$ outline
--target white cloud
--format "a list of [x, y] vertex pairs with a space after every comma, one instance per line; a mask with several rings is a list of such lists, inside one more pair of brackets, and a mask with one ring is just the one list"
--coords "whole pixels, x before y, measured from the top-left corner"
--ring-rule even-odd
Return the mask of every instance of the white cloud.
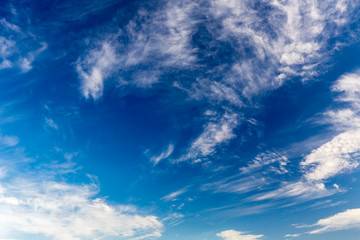
[[98, 188], [95, 184], [89, 184], [77, 185], [54, 181], [42, 175], [38, 180], [32, 177], [24, 179], [20, 178], [13, 181], [1, 184], [0, 193], [0, 237], [8, 237], [12, 234], [17, 233], [33, 235], [37, 234], [56, 239], [67, 239], [71, 240], [90, 239], [99, 239], [105, 237], [116, 237], [142, 239], [144, 236], [148, 237], [160, 237], [163, 227], [162, 223], [155, 216], [147, 215], [143, 216], [138, 214], [136, 209], [132, 206], [109, 204], [102, 198], [97, 198]]
[[126, 65], [131, 66], [141, 64], [158, 59], [160, 60], [159, 64], [163, 66], [188, 66], [195, 60], [194, 51], [190, 44], [192, 34], [194, 30], [196, 21], [193, 16], [193, 12], [196, 8], [197, 4], [191, 1], [168, 1], [164, 6], [151, 13], [145, 10], [139, 11], [138, 17], [129, 23], [127, 30], [130, 40], [126, 54]]
[[41, 53], [46, 50], [48, 46], [47, 43], [43, 42], [42, 42], [40, 47], [37, 50], [28, 52], [25, 57], [21, 57], [18, 62], [18, 65], [22, 72], [24, 73], [29, 71], [33, 68], [32, 64], [37, 56]]
[[114, 48], [109, 42], [105, 42], [101, 44], [100, 49], [95, 49], [91, 51], [84, 59], [79, 59], [76, 65], [76, 69], [82, 82], [81, 83], [81, 88], [83, 95], [87, 98], [91, 97], [96, 100], [102, 96], [103, 92], [104, 84], [104, 80], [112, 75], [114, 71], [118, 69], [117, 64], [119, 64]]
[[316, 149], [306, 156], [304, 161], [300, 162], [303, 167], [311, 166], [304, 176], [308, 181], [317, 180], [324, 180], [330, 177], [337, 175], [342, 172], [356, 168], [359, 164], [356, 160], [356, 155], [360, 150], [360, 130], [352, 131], [351, 130], [338, 135], [328, 142]]
[[[21, 70], [22, 73], [26, 73], [32, 69], [32, 64], [37, 56], [41, 53], [47, 49], [47, 44], [43, 42], [38, 43], [40, 41], [33, 36], [35, 35], [30, 32], [23, 32], [20, 27], [15, 24], [9, 22], [3, 17], [0, 21], [0, 28], [2, 31], [3, 36], [0, 36], [0, 58], [3, 60], [0, 63], [0, 69], [14, 68], [15, 67]], [[26, 39], [26, 44], [24, 44], [24, 39]]]
[[329, 122], [334, 125], [334, 126], [340, 130], [356, 129], [360, 128], [360, 118], [358, 114], [355, 110], [354, 108], [352, 109], [342, 109], [334, 111], [334, 110], [329, 111], [325, 113], [325, 118], [324, 122], [326, 123]]
[[350, 73], [342, 75], [336, 82], [333, 86], [332, 89], [333, 91], [342, 93], [339, 99], [338, 100], [342, 102], [347, 102], [351, 104], [353, 108], [353, 110], [359, 112], [360, 110], [360, 99], [359, 101], [360, 93], [360, 76], [359, 72], [354, 72], [356, 73]]
[[[198, 100], [199, 99], [206, 98], [213, 101], [218, 102], [226, 102], [231, 104], [237, 107], [241, 107], [245, 105], [244, 104], [239, 93], [236, 89], [232, 84], [216, 82], [209, 79], [198, 79], [192, 90], [193, 91], [188, 91], [191, 97]], [[179, 83], [175, 83], [175, 87], [180, 87]]]
[[297, 198], [301, 200], [305, 200], [321, 198], [331, 195], [338, 191], [338, 188], [331, 189], [327, 189], [324, 183], [320, 182], [298, 181], [299, 182], [285, 183], [284, 182], [283, 186], [275, 190], [268, 192], [257, 194], [251, 198], [257, 201], [269, 199], [279, 199], [284, 198], [293, 197]]
[[166, 201], [171, 201], [176, 200], [176, 198], [186, 192], [186, 189], [180, 189], [180, 190], [173, 192], [161, 198], [161, 200]]
[[324, 182], [330, 178], [343, 173], [349, 172], [359, 166], [360, 147], [360, 143], [358, 139], [360, 139], [360, 106], [359, 102], [360, 92], [360, 84], [359, 86], [360, 76], [356, 73], [345, 74], [338, 79], [332, 87], [332, 90], [340, 93], [337, 101], [348, 103], [345, 108], [335, 111], [329, 111], [324, 114], [325, 118], [324, 123], [330, 123], [336, 128], [342, 131], [342, 132], [312, 151], [310, 154], [306, 155], [300, 163], [303, 169], [303, 174], [301, 180], [294, 182], [286, 183], [277, 190], [259, 194], [255, 196], [255, 200], [274, 199], [278, 199], [282, 197], [295, 197], [303, 199], [311, 199], [320, 198], [331, 195], [342, 190], [337, 184], [333, 184], [333, 189], [326, 188]]
[[183, 222], [184, 221], [184, 217], [185, 217], [183, 214], [174, 212], [174, 213], [169, 214], [168, 216], [162, 219], [162, 221], [167, 223], [168, 225], [175, 226]]
[[359, 74], [355, 73], [348, 73], [350, 74], [345, 74], [340, 77], [334, 85], [333, 88], [334, 91], [343, 91], [347, 93], [348, 94], [356, 94], [360, 93], [360, 78]]
[[237, 193], [243, 193], [251, 191], [260, 188], [265, 185], [269, 183], [266, 178], [262, 177], [257, 177], [251, 176], [247, 177], [237, 178], [239, 176], [234, 176], [214, 182], [205, 184], [202, 186], [202, 190], [212, 190], [216, 193], [220, 192]]
[[311, 166], [310, 169], [305, 176], [308, 180], [319, 180], [326, 179], [348, 170], [358, 167], [359, 163], [357, 160], [360, 150], [360, 144], [358, 140], [360, 137], [360, 103], [359, 99], [360, 95], [360, 77], [357, 73], [343, 74], [333, 86], [332, 90], [336, 92], [340, 92], [340, 96], [337, 100], [341, 102], [345, 102], [351, 105], [345, 108], [335, 111], [328, 111], [325, 115], [328, 119], [324, 122], [329, 122], [344, 132], [336, 136], [330, 141], [324, 144], [310, 153], [301, 164], [304, 166]]
[[192, 142], [190, 147], [187, 153], [179, 158], [178, 161], [182, 161], [191, 159], [193, 160], [197, 160], [212, 154], [216, 149], [217, 146], [223, 144], [227, 142], [236, 136], [232, 131], [238, 126], [239, 122], [239, 118], [237, 114], [233, 113], [225, 113], [221, 118], [217, 118], [210, 122], [205, 126], [204, 130], [197, 139]]
[[[300, 2], [292, 1], [279, 1], [275, 0], [263, 4], [271, 6], [272, 10], [267, 11], [266, 23], [263, 23], [263, 15], [259, 15], [257, 10], [253, 9], [250, 1], [213, 0], [211, 3], [210, 13], [222, 24], [220, 39], [226, 41], [234, 41], [234, 36], [241, 46], [244, 42], [255, 54], [247, 57], [240, 46], [237, 50], [241, 54], [245, 55], [246, 59], [234, 65], [233, 73], [240, 76], [234, 81], [243, 85], [243, 93], [246, 97], [258, 93], [260, 89], [275, 88], [282, 84], [282, 79], [287, 76], [292, 75], [301, 75], [308, 76], [314, 74], [310, 71], [301, 71], [301, 69], [307, 69], [315, 63], [321, 62], [320, 56], [325, 57], [328, 53], [323, 48], [327, 41], [321, 42], [317, 40], [320, 36], [330, 34], [324, 30], [327, 21], [343, 18], [345, 22], [346, 11], [349, 11], [347, 4], [344, 4], [344, 13], [342, 14], [329, 7], [337, 1], [329, 1], [327, 5], [317, 1], [304, 1]], [[275, 74], [282, 75], [282, 78], [275, 78]], [[274, 73], [279, 69], [282, 73]], [[327, 31], [334, 31], [334, 29], [327, 29]], [[267, 26], [259, 26], [260, 23]], [[273, 59], [269, 62], [267, 58]], [[300, 69], [297, 65], [301, 65]]]
[[353, 169], [359, 167], [358, 157], [360, 153], [360, 144], [358, 140], [360, 137], [360, 118], [359, 114], [360, 108], [359, 100], [360, 92], [360, 77], [357, 73], [343, 74], [335, 83], [332, 87], [332, 90], [341, 93], [337, 101], [349, 103], [349, 107], [334, 111], [330, 111], [325, 114], [326, 119], [325, 122], [329, 122], [339, 129], [344, 132], [339, 134], [307, 155], [301, 163], [301, 165], [308, 168], [303, 176], [309, 181], [321, 181], [339, 174]]
[[318, 220], [314, 225], [311, 226], [316, 227], [321, 227], [316, 229], [309, 232], [309, 234], [317, 234], [330, 231], [335, 231], [349, 229], [355, 228], [360, 229], [360, 209], [349, 209], [344, 212], [338, 213], [330, 217], [323, 219]]
[[[360, 209], [358, 208], [356, 209], [349, 209], [343, 212], [341, 212], [327, 218], [322, 219], [318, 220], [315, 224], [309, 225], [301, 225], [295, 224], [293, 225], [297, 228], [315, 228], [315, 229], [307, 232], [307, 234], [313, 235], [314, 234], [319, 234], [327, 232], [338, 231], [352, 229], [356, 229], [360, 230]], [[297, 237], [305, 233], [301, 233], [299, 234], [289, 234], [284, 237]]]
[[[339, 33], [341, 29], [351, 22], [354, 8], [350, 2], [309, 0], [301, 1], [280, 1], [276, 0], [260, 2], [261, 14], [252, 1], [212, 0], [208, 2], [178, 1], [169, 0], [152, 11], [142, 8], [134, 18], [119, 32], [101, 37], [102, 44], [108, 44], [113, 49], [117, 63], [106, 70], [106, 74], [98, 68], [78, 69], [78, 74], [83, 83], [82, 92], [85, 97], [91, 96], [98, 98], [102, 96], [103, 82], [115, 74], [121, 75], [121, 84], [130, 83], [140, 87], [149, 87], [158, 82], [163, 74], [179, 70], [200, 70], [201, 73], [196, 75], [197, 81], [191, 85], [186, 81], [174, 84], [189, 93], [195, 98], [204, 97], [211, 101], [220, 102], [227, 101], [237, 107], [244, 105], [242, 98], [250, 99], [254, 96], [270, 89], [278, 88], [287, 79], [295, 75], [308, 79], [324, 70], [317, 67], [327, 62], [333, 48], [327, 40]], [[230, 45], [231, 53], [222, 54], [224, 42]], [[95, 52], [102, 52], [101, 48], [90, 50], [88, 58]], [[211, 57], [219, 60], [210, 63], [206, 59]], [[222, 56], [230, 56], [223, 61]], [[197, 34], [201, 34], [200, 40]]]
[[1, 18], [3, 19], [0, 19], [0, 24], [1, 24], [5, 27], [15, 32], [19, 32], [19, 33], [21, 32], [20, 27], [7, 21], [5, 18]]
[[12, 55], [15, 50], [15, 44], [16, 44], [13, 40], [7, 39], [2, 36], [0, 36], [0, 57], [2, 58], [2, 62], [0, 64], [0, 69], [1, 69], [11, 68], [13, 65], [13, 63], [9, 60], [7, 58]]
[[249, 234], [245, 232], [238, 231], [232, 230], [227, 230], [222, 232], [221, 232], [217, 234], [217, 236], [225, 240], [254, 240], [263, 239], [264, 235], [255, 235]]
[[301, 234], [288, 234], [286, 235], [285, 236], [285, 237], [289, 237], [294, 238], [301, 236]]
[[6, 146], [7, 147], [11, 147], [16, 146], [19, 142], [19, 141], [18, 137], [14, 136], [12, 136], [0, 135], [0, 145]]
[[[143, 9], [139, 10], [138, 15], [124, 28], [124, 33], [120, 32], [112, 35], [104, 36], [105, 40], [101, 40], [100, 47], [90, 50], [88, 54], [77, 62], [76, 70], [82, 82], [82, 94], [87, 98], [90, 96], [97, 100], [102, 96], [104, 85], [104, 81], [117, 74], [121, 76], [124, 75], [121, 84], [126, 84], [130, 83], [140, 87], [149, 87], [156, 83], [161, 73], [169, 68], [178, 67], [190, 67], [195, 60], [194, 51], [190, 45], [192, 30], [195, 20], [191, 17], [193, 9], [196, 4], [190, 1], [182, 2], [176, 2], [170, 1], [162, 7], [153, 12], [149, 12]], [[126, 39], [127, 44], [124, 46], [119, 39]]]
[[45, 118], [45, 122], [47, 126], [56, 130], [60, 129], [59, 128], [59, 126], [55, 123], [53, 119], [47, 118]]
[[[288, 162], [289, 162], [286, 156], [280, 154], [276, 152], [267, 151], [259, 154], [245, 167], [240, 168], [241, 172], [246, 173], [252, 172], [257, 170], [262, 169], [266, 166], [272, 165], [270, 167], [267, 167], [269, 171], [274, 172], [278, 174], [284, 174], [288, 172], [286, 168], [285, 168]], [[272, 164], [277, 163], [277, 167]]]
[[150, 159], [154, 164], [154, 165], [158, 164], [161, 160], [168, 158], [172, 153], [174, 149], [174, 145], [173, 144], [169, 144], [169, 145], [166, 151], [162, 152], [159, 156], [154, 156], [150, 158], [152, 159]]

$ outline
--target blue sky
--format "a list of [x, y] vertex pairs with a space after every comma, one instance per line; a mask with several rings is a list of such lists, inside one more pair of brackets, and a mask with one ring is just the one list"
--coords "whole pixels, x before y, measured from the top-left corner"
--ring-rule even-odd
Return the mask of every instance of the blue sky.
[[323, 240], [360, 239], [360, 171], [360, 44], [360, 3], [355, 0], [290, 0], [252, 1], [248, 0], [146, 1], [81, 0], [77, 1], [21, 1], [1, 1], [0, 32], [0, 173], [0, 239], [66, 239], [71, 240], [94, 239], [232, 240], [285, 239]]

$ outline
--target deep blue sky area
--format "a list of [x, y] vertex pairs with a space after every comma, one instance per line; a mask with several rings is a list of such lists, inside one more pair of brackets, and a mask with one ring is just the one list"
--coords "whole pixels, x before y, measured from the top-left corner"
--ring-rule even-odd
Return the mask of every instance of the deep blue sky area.
[[82, 0], [76, 1], [9, 1], [0, 2], [0, 240], [42, 239], [47, 240], [125, 239], [202, 240], [269, 240], [290, 239], [313, 240], [360, 240], [359, 169], [360, 157], [360, 2], [355, 0], [253, 1], [249, 0], [145, 1]]

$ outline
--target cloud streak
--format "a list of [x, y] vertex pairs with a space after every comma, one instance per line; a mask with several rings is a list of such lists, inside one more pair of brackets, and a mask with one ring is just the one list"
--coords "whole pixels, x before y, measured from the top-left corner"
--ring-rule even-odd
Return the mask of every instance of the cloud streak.
[[254, 240], [263, 239], [264, 235], [256, 235], [248, 234], [245, 232], [238, 231], [232, 230], [227, 230], [222, 232], [221, 232], [216, 235], [217, 236], [225, 240]]
[[166, 201], [172, 201], [176, 200], [177, 197], [183, 194], [188, 190], [184, 189], [180, 189], [180, 190], [173, 192], [161, 198], [161, 200]]
[[192, 160], [196, 162], [200, 162], [206, 157], [214, 153], [219, 145], [226, 143], [237, 136], [233, 132], [239, 123], [239, 116], [234, 113], [226, 113], [221, 117], [216, 117], [211, 121], [204, 127], [204, 131], [192, 142], [186, 154], [180, 157], [177, 161]]
[[153, 165], [157, 165], [160, 161], [165, 159], [169, 157], [172, 153], [174, 149], [174, 145], [173, 144], [169, 144], [169, 145], [166, 151], [162, 152], [160, 155], [151, 157], [151, 159], [150, 160], [155, 164]]

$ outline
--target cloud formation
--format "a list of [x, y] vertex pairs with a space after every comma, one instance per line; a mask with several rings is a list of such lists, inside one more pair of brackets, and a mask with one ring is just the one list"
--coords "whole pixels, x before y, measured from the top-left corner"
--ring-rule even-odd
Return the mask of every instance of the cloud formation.
[[[326, 2], [305, 0], [301, 2], [283, 1], [258, 2], [259, 7], [251, 1], [212, 0], [208, 2], [200, 0], [180, 2], [164, 1], [151, 11], [145, 8], [140, 9], [135, 17], [115, 34], [103, 34], [100, 40], [96, 39], [95, 49], [91, 49], [78, 63], [77, 70], [82, 83], [82, 92], [85, 97], [92, 96], [98, 99], [101, 95], [104, 81], [117, 73], [121, 74], [122, 83], [130, 83], [142, 87], [148, 87], [157, 82], [160, 76], [176, 71], [195, 70], [194, 84], [188, 84], [186, 80], [176, 83], [194, 96], [203, 96], [209, 99], [226, 100], [235, 105], [242, 105], [241, 97], [249, 98], [264, 91], [280, 87], [287, 78], [294, 76], [301, 76], [305, 79], [316, 75], [320, 72], [319, 66], [325, 63], [331, 53], [329, 40], [352, 21], [352, 3], [332, 0]], [[118, 64], [105, 64], [108, 74], [104, 74], [103, 67], [92, 60], [86, 61], [99, 55], [103, 56], [107, 48], [112, 49], [111, 59]], [[224, 44], [232, 51], [224, 52]], [[266, 13], [259, 14], [260, 9]]]
[[32, 65], [38, 55], [47, 49], [47, 44], [44, 42], [38, 42], [38, 41], [31, 32], [24, 30], [19, 26], [11, 22], [4, 18], [0, 19], [0, 27], [1, 31], [0, 38], [0, 70], [5, 69], [10, 69], [14, 68], [20, 70], [20, 72], [25, 73], [31, 70], [33, 67]]
[[160, 161], [169, 157], [172, 153], [174, 149], [174, 145], [173, 144], [169, 144], [169, 145], [166, 151], [162, 152], [160, 155], [151, 157], [151, 159], [150, 160], [155, 164], [153, 165], [157, 165]]
[[19, 141], [18, 137], [14, 136], [10, 136], [2, 135], [0, 133], [0, 146], [11, 147], [12, 147], [16, 146], [19, 142]]
[[218, 146], [227, 142], [236, 137], [233, 131], [238, 125], [240, 120], [238, 115], [234, 113], [229, 112], [220, 117], [215, 117], [205, 126], [203, 131], [191, 144], [186, 154], [180, 157], [177, 161], [192, 160], [196, 162], [202, 162], [203, 158], [208, 156], [215, 152]]
[[188, 190], [184, 189], [180, 189], [180, 190], [173, 192], [161, 198], [161, 200], [166, 201], [172, 201], [176, 200], [177, 197], [183, 194]]
[[318, 228], [309, 232], [309, 234], [319, 234], [324, 232], [335, 231], [350, 229], [355, 228], [360, 229], [360, 209], [349, 209], [343, 212], [339, 213], [338, 213], [330, 217], [318, 220], [314, 225], [311, 226], [315, 227], [319, 227]]
[[310, 166], [310, 169], [306, 172], [304, 177], [309, 181], [313, 181], [324, 180], [328, 178], [339, 174], [347, 170], [355, 169], [359, 164], [356, 159], [356, 153], [360, 151], [360, 143], [358, 139], [360, 139], [360, 129], [355, 131], [348, 131], [338, 135], [328, 142], [316, 149], [306, 156], [304, 161], [300, 162], [302, 166], [306, 167]]
[[105, 42], [106, 43], [102, 43], [100, 49], [95, 49], [91, 51], [84, 59], [79, 59], [76, 66], [76, 69], [82, 82], [81, 84], [82, 94], [87, 98], [91, 97], [95, 100], [102, 96], [103, 92], [104, 84], [104, 80], [109, 77], [113, 72], [118, 62], [114, 48], [110, 44]]
[[245, 232], [238, 231], [232, 230], [227, 230], [222, 232], [221, 232], [216, 235], [217, 236], [225, 240], [254, 240], [263, 239], [264, 235], [256, 235], [248, 234]]
[[1, 183], [0, 188], [0, 236], [5, 237], [10, 236], [15, 233], [22, 234], [37, 234], [56, 239], [67, 239], [71, 240], [90, 239], [95, 239], [112, 236], [116, 237], [140, 239], [152, 237], [160, 237], [163, 227], [162, 223], [155, 216], [147, 215], [139, 215], [133, 206], [111, 204], [107, 203], [105, 199], [96, 197], [99, 191], [98, 187], [95, 183], [78, 185], [55, 181], [50, 179], [46, 175], [39, 178], [30, 177], [26, 178], [18, 178]]
[[331, 195], [339, 191], [339, 187], [335, 184], [333, 189], [328, 189], [324, 184], [328, 179], [337, 175], [351, 171], [359, 166], [358, 158], [360, 151], [360, 144], [358, 140], [360, 137], [360, 129], [357, 124], [360, 120], [360, 107], [359, 103], [360, 91], [360, 86], [358, 83], [360, 80], [358, 73], [343, 74], [332, 86], [333, 91], [340, 94], [336, 100], [342, 103], [346, 103], [345, 107], [339, 110], [326, 112], [324, 123], [330, 123], [342, 132], [320, 146], [304, 157], [300, 164], [304, 172], [301, 180], [297, 182], [284, 183], [279, 189], [266, 193], [262, 193], [255, 196], [255, 200], [260, 200], [285, 197], [296, 197], [304, 199], [315, 199]]
[[[300, 225], [296, 227], [299, 228], [316, 228], [306, 233], [311, 235], [315, 234], [319, 234], [327, 232], [338, 231], [350, 229], [360, 229], [360, 209], [358, 208], [356, 209], [347, 209], [346, 211], [338, 213], [330, 217], [318, 220], [315, 224], [311, 225]], [[288, 234], [287, 237], [297, 237], [301, 235], [302, 234]]]

